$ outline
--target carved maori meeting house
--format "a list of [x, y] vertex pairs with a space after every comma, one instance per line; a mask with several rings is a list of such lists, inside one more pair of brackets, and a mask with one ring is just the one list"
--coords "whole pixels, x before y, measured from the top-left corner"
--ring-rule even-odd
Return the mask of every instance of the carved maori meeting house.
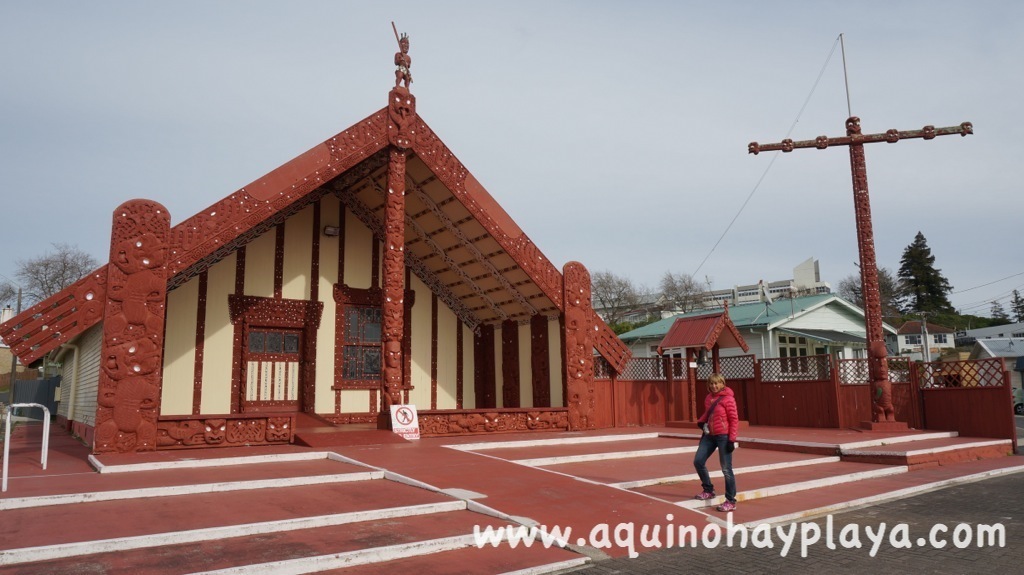
[[132, 199], [113, 210], [109, 262], [73, 285], [0, 326], [0, 335], [26, 365], [48, 357], [63, 365], [61, 422], [91, 443], [95, 453], [289, 443], [304, 426], [371, 424], [386, 429], [392, 404], [416, 405], [423, 435], [594, 428], [594, 354], [602, 356], [613, 369], [623, 367], [630, 353], [590, 306], [590, 275], [579, 262], [555, 267], [417, 113], [415, 97], [409, 92], [408, 56], [396, 57], [396, 84], [385, 107], [178, 224], [157, 200]]

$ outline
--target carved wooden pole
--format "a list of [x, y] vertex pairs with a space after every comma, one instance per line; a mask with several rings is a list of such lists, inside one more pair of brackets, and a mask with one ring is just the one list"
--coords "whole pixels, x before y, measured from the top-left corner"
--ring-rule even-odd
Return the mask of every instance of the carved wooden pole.
[[166, 308], [166, 266], [167, 242], [170, 231], [170, 215], [160, 203], [143, 200], [132, 200], [121, 205], [114, 211], [103, 326], [94, 447], [95, 453], [151, 451], [156, 449], [157, 428], [162, 380], [164, 331]]
[[866, 163], [863, 144], [878, 142], [895, 143], [902, 139], [920, 138], [930, 140], [937, 136], [958, 134], [962, 136], [973, 134], [973, 125], [968, 121], [957, 126], [936, 129], [932, 126], [925, 126], [922, 130], [902, 131], [891, 129], [883, 133], [862, 135], [859, 118], [851, 117], [846, 120], [847, 137], [832, 138], [820, 136], [814, 140], [794, 141], [788, 138], [779, 143], [763, 145], [753, 142], [748, 145], [748, 152], [755, 155], [762, 151], [780, 150], [784, 152], [790, 152], [795, 149], [812, 147], [822, 149], [837, 145], [849, 146], [850, 153], [862, 288], [865, 310], [865, 326], [868, 345], [872, 400], [874, 404], [872, 421], [877, 429], [883, 429], [887, 423], [895, 427], [894, 409], [891, 398], [891, 384], [888, 375], [881, 309], [866, 170]]
[[597, 426], [593, 416], [595, 410], [594, 363], [593, 355], [595, 338], [591, 300], [591, 280], [589, 272], [580, 262], [567, 262], [563, 268], [563, 278], [565, 346], [564, 367], [566, 375], [566, 404], [569, 410], [569, 430], [589, 429]]
[[389, 158], [384, 220], [383, 297], [382, 307], [383, 317], [382, 333], [383, 361], [382, 374], [383, 394], [382, 410], [378, 423], [379, 427], [390, 427], [390, 405], [402, 403], [404, 354], [403, 349], [405, 314], [405, 255], [404, 248], [405, 226], [406, 152], [414, 144], [415, 98], [405, 86], [397, 86], [389, 92], [388, 118]]

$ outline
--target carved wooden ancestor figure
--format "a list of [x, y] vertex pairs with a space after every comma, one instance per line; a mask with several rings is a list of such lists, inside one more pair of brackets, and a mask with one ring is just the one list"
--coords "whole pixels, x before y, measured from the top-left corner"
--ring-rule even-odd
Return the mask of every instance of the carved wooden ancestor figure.
[[388, 188], [385, 209], [385, 228], [383, 270], [383, 332], [382, 336], [383, 352], [383, 405], [382, 415], [389, 416], [391, 405], [402, 403], [403, 374], [404, 299], [405, 261], [404, 255], [405, 177], [406, 158], [403, 150], [391, 148], [388, 175]]
[[107, 282], [94, 452], [113, 452], [146, 451], [156, 449], [157, 419], [160, 398], [166, 288], [166, 242], [170, 228], [170, 218], [166, 208], [155, 202], [143, 200], [131, 200], [114, 211], [110, 257], [110, 263], [107, 267]]
[[403, 33], [398, 40], [399, 48], [399, 52], [395, 53], [394, 62], [396, 67], [395, 74], [395, 88], [402, 86], [407, 89], [413, 80], [410, 70], [411, 66], [411, 58], [408, 53], [409, 51], [409, 38], [407, 34]]
[[565, 355], [564, 362], [566, 371], [567, 405], [569, 409], [569, 425], [571, 430], [594, 428], [593, 414], [595, 407], [595, 395], [593, 371], [594, 328], [591, 301], [591, 283], [590, 274], [580, 262], [568, 262], [563, 269], [565, 332]]

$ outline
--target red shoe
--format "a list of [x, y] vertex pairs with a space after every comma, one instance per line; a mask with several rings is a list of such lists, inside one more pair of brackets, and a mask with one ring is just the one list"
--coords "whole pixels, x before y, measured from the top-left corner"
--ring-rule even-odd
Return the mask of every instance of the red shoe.
[[727, 512], [736, 510], [736, 505], [734, 502], [726, 501], [720, 505], [716, 507], [716, 510], [720, 512]]
[[693, 499], [702, 500], [708, 500], [716, 497], [715, 492], [703, 491], [696, 495]]

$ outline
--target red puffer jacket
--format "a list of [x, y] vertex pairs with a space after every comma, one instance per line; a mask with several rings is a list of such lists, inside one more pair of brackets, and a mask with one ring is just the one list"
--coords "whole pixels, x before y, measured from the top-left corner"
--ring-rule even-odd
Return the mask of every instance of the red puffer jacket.
[[721, 398], [711, 415], [710, 426], [711, 435], [729, 435], [729, 441], [737, 442], [738, 429], [738, 412], [733, 390], [725, 386], [720, 392], [713, 394], [708, 394], [705, 399], [705, 411], [698, 421], [702, 423], [708, 420], [708, 410], [716, 399]]

